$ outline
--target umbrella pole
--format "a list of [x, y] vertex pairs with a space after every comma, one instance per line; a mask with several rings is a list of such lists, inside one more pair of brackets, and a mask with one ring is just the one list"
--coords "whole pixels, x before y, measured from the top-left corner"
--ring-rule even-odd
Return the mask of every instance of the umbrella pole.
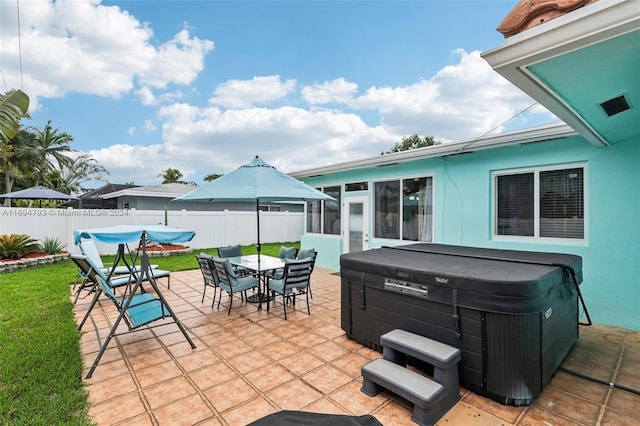
[[260, 215], [259, 204], [259, 200], [257, 197], [256, 201], [256, 205], [257, 225], [257, 243], [256, 247], [258, 256], [258, 261], [260, 258], [261, 249], [260, 234]]

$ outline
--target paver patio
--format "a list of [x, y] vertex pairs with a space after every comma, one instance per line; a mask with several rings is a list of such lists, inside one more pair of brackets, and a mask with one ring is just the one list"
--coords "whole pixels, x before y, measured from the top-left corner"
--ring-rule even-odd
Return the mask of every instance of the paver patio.
[[[386, 392], [372, 398], [360, 392], [362, 365], [383, 355], [348, 339], [340, 326], [340, 278], [332, 271], [316, 268], [312, 278], [311, 316], [307, 315], [305, 301], [299, 300], [295, 309], [288, 307], [288, 318], [285, 322], [280, 297], [270, 312], [257, 310], [257, 305], [234, 300], [231, 316], [227, 316], [228, 296], [223, 295], [221, 309], [211, 308], [211, 289], [202, 304], [202, 276], [199, 270], [171, 273], [171, 290], [160, 288], [197, 346], [193, 351], [174, 323], [117, 337], [110, 344], [92, 378], [86, 381], [91, 407], [89, 413], [98, 425], [195, 425], [243, 425], [279, 410], [300, 410], [326, 413], [360, 415], [372, 414], [384, 425], [411, 425], [412, 404]], [[462, 400], [439, 421], [439, 425], [640, 425], [640, 395], [558, 371], [540, 396], [528, 407], [504, 406], [461, 388]], [[596, 324], [591, 327], [581, 327], [580, 338], [562, 366], [619, 385], [640, 390], [640, 333]], [[82, 329], [81, 347], [86, 374], [99, 349], [93, 322], [88, 322]], [[91, 315], [103, 338], [106, 334], [118, 311], [104, 298]], [[88, 297], [77, 302], [75, 313], [78, 322], [91, 302]]]

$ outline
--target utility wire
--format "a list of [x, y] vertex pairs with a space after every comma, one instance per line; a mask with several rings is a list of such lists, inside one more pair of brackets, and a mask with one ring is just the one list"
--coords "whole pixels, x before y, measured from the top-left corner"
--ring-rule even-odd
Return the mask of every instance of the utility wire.
[[4, 87], [4, 91], [6, 92], [8, 91], [8, 87], [3, 73], [1, 67], [0, 70], [0, 77], [2, 78], [2, 82]]
[[479, 136], [462, 147], [458, 150], [457, 154], [459, 154], [481, 139], [503, 126], [532, 109], [540, 103], [535, 102], [523, 110], [514, 115], [502, 123]]
[[16, 0], [17, 10], [17, 18], [18, 36], [19, 58], [20, 75], [21, 83], [21, 90], [24, 90], [23, 77], [22, 61], [21, 40], [20, 18], [20, 15], [19, 0]]

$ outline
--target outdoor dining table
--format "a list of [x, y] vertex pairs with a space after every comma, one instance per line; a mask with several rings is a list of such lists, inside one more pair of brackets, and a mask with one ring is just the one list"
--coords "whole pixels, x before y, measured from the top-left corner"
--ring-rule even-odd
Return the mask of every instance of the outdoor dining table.
[[260, 303], [259, 308], [260, 310], [262, 302], [267, 300], [268, 294], [268, 285], [266, 273], [272, 271], [285, 267], [285, 261], [279, 257], [275, 257], [259, 254], [252, 254], [250, 255], [246, 255], [231, 257], [228, 258], [231, 264], [252, 271], [259, 277], [260, 287], [258, 294], [251, 295], [247, 297], [247, 301], [251, 303]]

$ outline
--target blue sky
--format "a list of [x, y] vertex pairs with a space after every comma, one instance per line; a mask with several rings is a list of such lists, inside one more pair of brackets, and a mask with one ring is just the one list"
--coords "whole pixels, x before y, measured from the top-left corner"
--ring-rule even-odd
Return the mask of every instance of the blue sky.
[[[494, 29], [518, 2], [508, 1], [159, 1], [19, 0], [20, 36], [19, 40], [16, 0], [0, 0], [0, 64], [2, 91], [20, 87], [31, 96], [31, 120], [25, 124], [41, 127], [50, 119], [53, 126], [74, 136], [76, 149], [92, 155], [109, 170], [112, 183], [159, 184], [158, 173], [170, 166], [183, 172], [186, 179], [200, 184], [207, 173], [227, 173], [257, 155], [285, 172], [375, 156], [411, 134], [430, 135], [443, 142], [479, 137], [534, 102], [494, 72], [478, 54], [504, 44], [504, 37]], [[526, 127], [555, 120], [548, 112], [539, 107], [497, 131]]]

